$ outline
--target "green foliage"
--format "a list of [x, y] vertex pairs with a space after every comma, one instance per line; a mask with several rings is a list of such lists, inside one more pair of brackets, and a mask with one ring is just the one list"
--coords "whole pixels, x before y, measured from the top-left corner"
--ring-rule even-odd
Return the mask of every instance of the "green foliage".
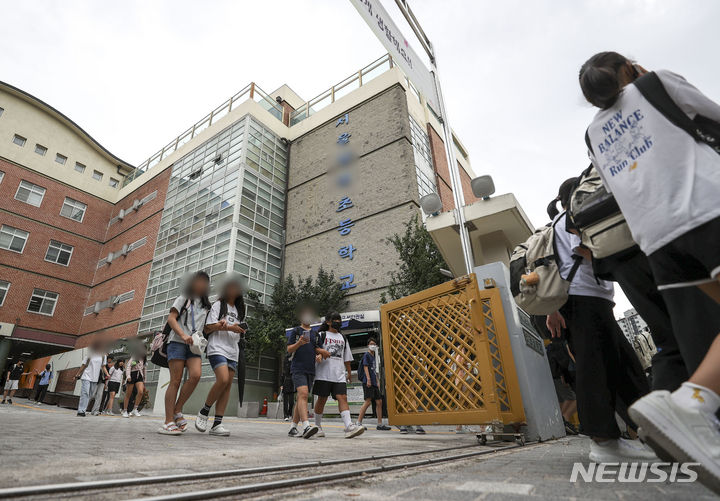
[[262, 353], [283, 354], [286, 350], [285, 329], [298, 324], [298, 313], [302, 306], [309, 305], [321, 316], [330, 311], [343, 311], [347, 305], [346, 291], [340, 289], [341, 284], [332, 273], [325, 270], [321, 267], [314, 279], [310, 277], [296, 279], [291, 275], [277, 283], [267, 304], [261, 303], [259, 294], [251, 291], [247, 294], [247, 301], [250, 308], [247, 321], [250, 328], [246, 350], [247, 360], [253, 360]]
[[389, 299], [394, 300], [418, 292], [447, 281], [447, 278], [440, 273], [441, 268], [448, 269], [447, 265], [430, 235], [416, 214], [411, 220], [406, 223], [404, 235], [396, 234], [388, 239], [388, 244], [393, 246], [398, 253], [400, 260], [399, 271], [391, 273], [391, 282], [386, 293], [382, 293], [381, 300], [385, 304]]

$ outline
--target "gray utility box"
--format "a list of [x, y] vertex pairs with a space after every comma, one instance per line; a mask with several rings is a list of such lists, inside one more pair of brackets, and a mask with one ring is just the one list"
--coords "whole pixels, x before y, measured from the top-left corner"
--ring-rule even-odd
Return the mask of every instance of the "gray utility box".
[[522, 397], [527, 424], [525, 435], [528, 441], [547, 440], [565, 436], [565, 429], [556, 394], [552, 377], [542, 339], [532, 326], [529, 316], [517, 306], [511, 294], [509, 269], [501, 261], [473, 268], [480, 288], [484, 288], [484, 279], [492, 278], [500, 292]]

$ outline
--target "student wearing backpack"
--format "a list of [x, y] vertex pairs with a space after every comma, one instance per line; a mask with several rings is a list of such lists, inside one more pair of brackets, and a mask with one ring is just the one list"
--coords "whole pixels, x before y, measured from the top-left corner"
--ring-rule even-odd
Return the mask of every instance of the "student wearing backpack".
[[[699, 348], [694, 325], [707, 322], [711, 315], [688, 316], [684, 295], [678, 291], [698, 287], [720, 304], [720, 107], [677, 74], [664, 70], [650, 73], [616, 52], [602, 52], [591, 57], [580, 69], [579, 82], [586, 100], [600, 109], [586, 131], [592, 159], [608, 191], [613, 193], [635, 240], [648, 258], [656, 282], [665, 300], [683, 357]], [[715, 415], [720, 407], [720, 339], [719, 335], [709, 347], [700, 365], [683, 385], [674, 392], [655, 391], [632, 406], [629, 412], [641, 427], [641, 435], [660, 453], [681, 462], [699, 462], [698, 479], [716, 492], [720, 492], [720, 432]]]
[[47, 391], [49, 385], [52, 380], [53, 375], [50, 364], [47, 364], [45, 368], [39, 375], [40, 380], [38, 386], [35, 398], [36, 405], [40, 405], [43, 401]]
[[[594, 462], [606, 462], [636, 460], [651, 461], [657, 457], [639, 442], [622, 439], [615, 417], [616, 408], [628, 406], [650, 391], [638, 360], [615, 320], [613, 312], [613, 301], [614, 291], [612, 283], [596, 279], [588, 253], [581, 246], [580, 237], [568, 231], [566, 212], [554, 216], [556, 257], [561, 277], [567, 277], [575, 262], [575, 257], [579, 255], [583, 257], [570, 284], [568, 300], [560, 310], [547, 316], [547, 327], [553, 337], [561, 337], [563, 327], [568, 329], [568, 341], [577, 363], [576, 386], [578, 413], [582, 433], [592, 438], [590, 460]], [[570, 178], [561, 185], [557, 199], [565, 210], [577, 178]], [[622, 401], [624, 405], [618, 405], [618, 401]]]
[[136, 403], [139, 403], [145, 390], [146, 370], [147, 359], [144, 353], [137, 353], [129, 359], [125, 369], [126, 385], [126, 389], [122, 417], [127, 418], [132, 416], [141, 417], [138, 406], [137, 405], [133, 411], [129, 412], [129, 402], [134, 390], [137, 392]]
[[382, 397], [380, 392], [379, 383], [375, 368], [376, 364], [376, 358], [378, 347], [376, 339], [372, 337], [368, 341], [368, 350], [363, 356], [357, 369], [358, 378], [363, 384], [364, 402], [359, 412], [357, 423], [358, 426], [363, 426], [362, 422], [367, 411], [374, 403], [376, 407], [377, 423], [376, 429], [384, 431], [391, 430], [389, 426], [383, 424]]
[[316, 365], [315, 374], [316, 378], [313, 387], [313, 395], [317, 396], [315, 407], [315, 423], [319, 430], [317, 434], [320, 438], [325, 436], [322, 426], [322, 420], [325, 403], [330, 395], [338, 402], [338, 407], [345, 426], [345, 438], [353, 438], [362, 434], [365, 429], [352, 423], [347, 397], [347, 383], [351, 381], [351, 369], [350, 362], [354, 359], [347, 339], [340, 331], [342, 320], [339, 312], [333, 312], [328, 314], [320, 328], [317, 344], [316, 351], [320, 358]]
[[[315, 376], [316, 352], [316, 335], [312, 330], [311, 324], [316, 317], [315, 312], [310, 307], [302, 307], [300, 313], [300, 326], [294, 328], [287, 337], [287, 349], [288, 355], [291, 359], [291, 365], [290, 369], [293, 383], [297, 394], [297, 398], [293, 414], [293, 423], [288, 433], [288, 437], [301, 437], [307, 439], [316, 434], [319, 430], [318, 426], [309, 423], [308, 416], [308, 400], [309, 392], [312, 387]], [[302, 433], [297, 429], [302, 425]]]
[[228, 279], [222, 288], [220, 296], [213, 304], [207, 317], [204, 333], [209, 337], [206, 352], [207, 358], [215, 374], [216, 379], [207, 396], [203, 408], [199, 411], [194, 425], [198, 431], [203, 432], [207, 431], [208, 417], [212, 404], [216, 405], [214, 420], [209, 434], [216, 436], [229, 436], [230, 432], [222, 425], [223, 418], [229, 398], [233, 380], [236, 373], [239, 355], [239, 345], [246, 330], [242, 323], [245, 317], [245, 306], [242, 294], [242, 286], [238, 278], [233, 277]]
[[[178, 296], [171, 307], [167, 322], [171, 329], [168, 340], [167, 355], [170, 377], [165, 396], [165, 422], [157, 432], [168, 435], [178, 435], [187, 430], [187, 422], [183, 416], [182, 411], [183, 406], [196, 387], [201, 375], [201, 356], [192, 352], [189, 346], [193, 344], [192, 335], [196, 332], [201, 331], [205, 324], [205, 319], [211, 306], [208, 297], [210, 279], [207, 273], [203, 271], [197, 271], [192, 277], [182, 295]], [[179, 393], [183, 372], [187, 368], [188, 376]]]

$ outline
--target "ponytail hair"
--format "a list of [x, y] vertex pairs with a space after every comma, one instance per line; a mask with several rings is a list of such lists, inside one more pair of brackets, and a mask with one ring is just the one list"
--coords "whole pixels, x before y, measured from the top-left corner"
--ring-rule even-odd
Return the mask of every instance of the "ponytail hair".
[[560, 186], [557, 197], [551, 201], [547, 208], [548, 216], [553, 220], [560, 213], [557, 207], [557, 202], [560, 202], [564, 210], [569, 207], [571, 196], [577, 184], [578, 178], [575, 176], [564, 181]]
[[579, 75], [579, 83], [584, 96], [588, 102], [601, 109], [607, 109], [614, 105], [623, 88], [620, 78], [620, 72], [623, 67], [633, 62], [616, 52], [600, 52], [589, 59], [582, 65]]
[[554, 220], [557, 215], [559, 214], [559, 210], [557, 208], [557, 203], [560, 199], [557, 197], [551, 201], [547, 207], [547, 213], [550, 219]]

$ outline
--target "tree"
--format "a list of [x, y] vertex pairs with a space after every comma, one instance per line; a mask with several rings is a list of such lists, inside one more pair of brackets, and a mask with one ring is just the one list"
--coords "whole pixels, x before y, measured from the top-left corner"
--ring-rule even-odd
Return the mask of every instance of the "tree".
[[277, 283], [267, 303], [263, 303], [258, 293], [251, 291], [247, 294], [249, 313], [247, 321], [250, 328], [246, 350], [248, 360], [256, 359], [261, 353], [283, 354], [286, 349], [285, 329], [298, 323], [297, 315], [302, 306], [309, 305], [321, 316], [330, 311], [341, 311], [347, 306], [346, 291], [340, 289], [341, 283], [335, 279], [334, 273], [326, 271], [321, 266], [314, 279], [311, 277], [301, 278], [297, 280], [291, 275]]
[[404, 235], [396, 234], [388, 239], [387, 243], [393, 246], [398, 253], [400, 260], [399, 270], [390, 274], [391, 281], [386, 295], [385, 291], [381, 296], [381, 302], [386, 303], [388, 299], [394, 300], [426, 289], [444, 282], [448, 279], [440, 273], [440, 269], [448, 267], [429, 233], [421, 222], [417, 214], [406, 223]]

